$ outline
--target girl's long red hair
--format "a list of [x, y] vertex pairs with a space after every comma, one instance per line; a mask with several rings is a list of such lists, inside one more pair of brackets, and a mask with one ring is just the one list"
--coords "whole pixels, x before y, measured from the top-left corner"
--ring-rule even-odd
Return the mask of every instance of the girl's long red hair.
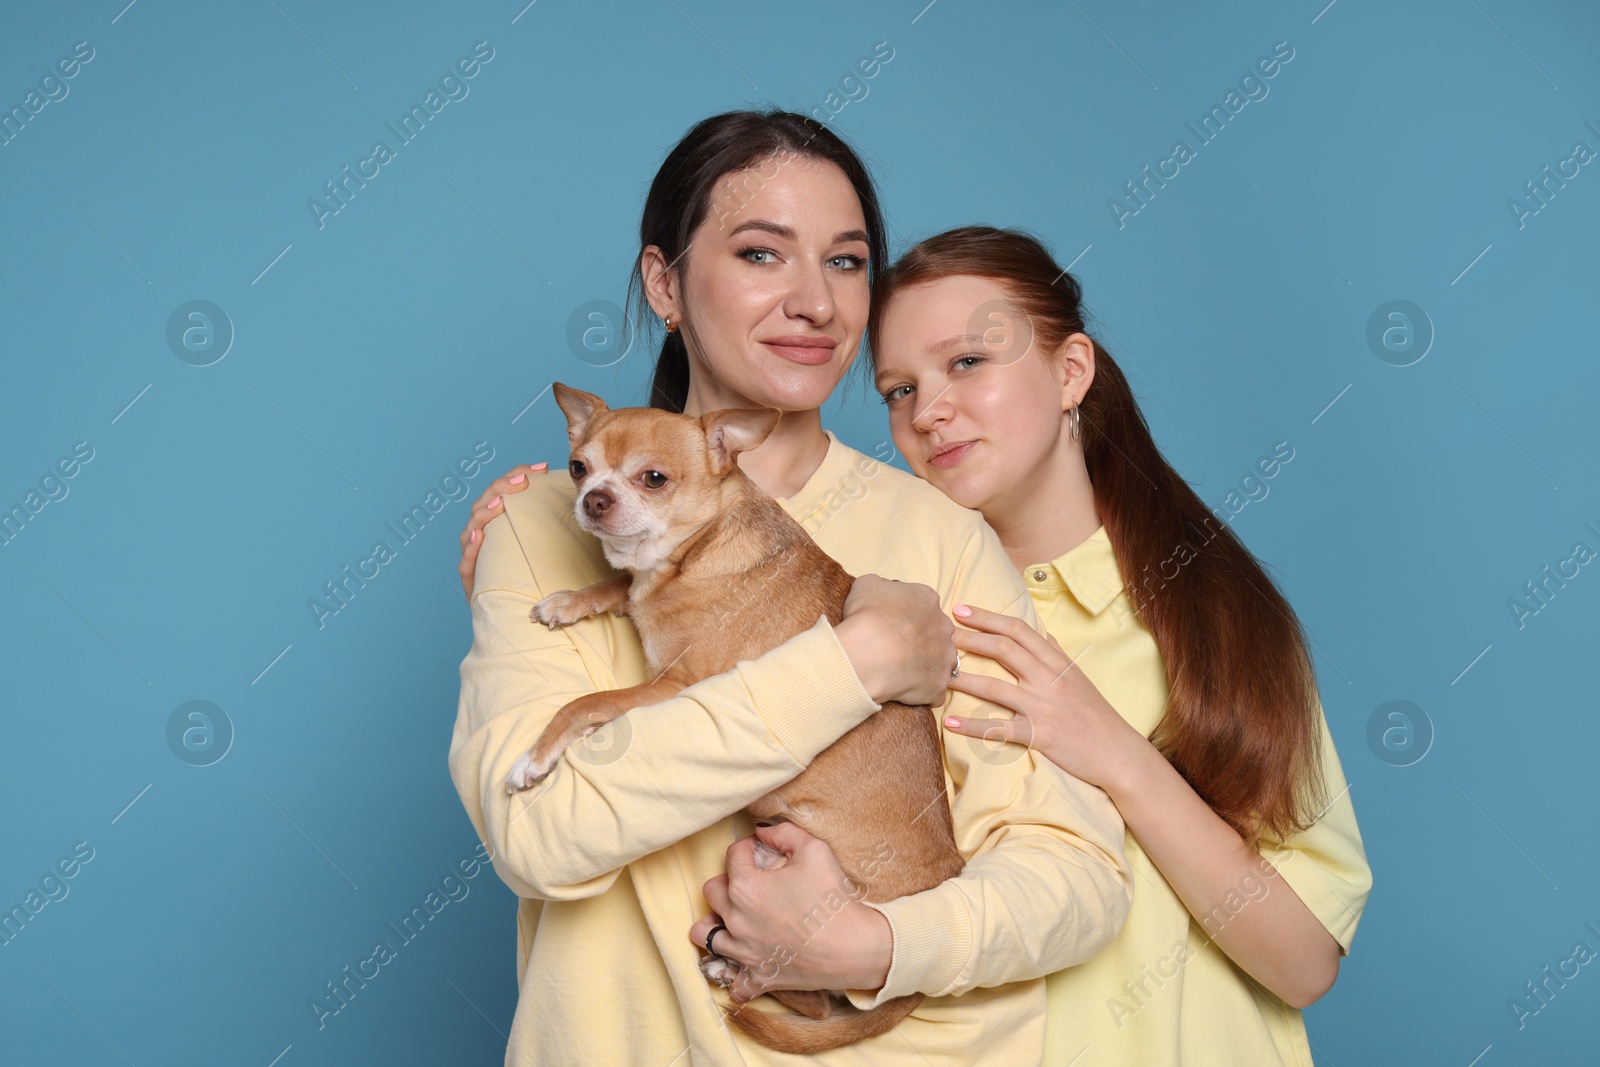
[[[1262, 565], [1161, 455], [1122, 370], [1096, 341], [1092, 385], [1080, 402], [1082, 446], [1093, 493], [1133, 607], [1160, 649], [1169, 686], [1169, 702], [1150, 739], [1210, 807], [1254, 846], [1265, 828], [1281, 838], [1311, 825], [1325, 800], [1320, 755], [1321, 732], [1315, 675], [1301, 623]], [[966, 226], [917, 243], [875, 284], [868, 335], [877, 338], [886, 305], [906, 287], [964, 274], [1000, 282], [1031, 322], [1033, 341], [1043, 353], [1054, 353], [1068, 335], [1084, 331], [1080, 286], [1034, 237], [1020, 231]]]

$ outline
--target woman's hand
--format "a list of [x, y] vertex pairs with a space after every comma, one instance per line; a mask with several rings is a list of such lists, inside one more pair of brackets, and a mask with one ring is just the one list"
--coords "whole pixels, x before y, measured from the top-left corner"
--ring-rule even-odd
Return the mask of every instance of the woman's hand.
[[528, 485], [528, 474], [545, 473], [547, 462], [529, 465], [520, 465], [490, 484], [474, 504], [467, 525], [461, 533], [462, 555], [459, 570], [465, 593], [470, 602], [473, 588], [476, 562], [481, 547], [483, 527], [496, 516], [504, 512], [501, 502], [503, 494], [522, 491]]
[[1110, 792], [1130, 775], [1148, 740], [1127, 722], [1070, 659], [1053, 636], [1042, 636], [1020, 618], [958, 604], [953, 613], [970, 628], [955, 630], [955, 646], [993, 659], [1018, 679], [1015, 684], [982, 675], [963, 673], [948, 683], [950, 688], [1011, 709], [1016, 715], [1010, 719], [944, 719], [946, 727], [963, 735], [1023, 744], [1041, 752], [1064, 771]]
[[861, 889], [851, 884], [828, 845], [792, 822], [756, 827], [755, 836], [736, 841], [727, 851], [728, 872], [706, 881], [702, 892], [715, 913], [692, 924], [688, 937], [703, 953], [707, 934], [720, 923], [728, 928], [717, 933], [713, 946], [717, 954], [742, 964], [740, 979], [729, 989], [733, 1000], [741, 1003], [771, 990], [859, 989], [870, 992], [883, 987], [892, 958], [892, 931], [885, 916], [860, 901]]
[[937, 592], [926, 585], [888, 580], [873, 573], [856, 578], [844, 604], [842, 621], [834, 630], [864, 688], [876, 703], [894, 702], [940, 706], [945, 702], [947, 685], [958, 659], [952, 636], [956, 628], [942, 610]]

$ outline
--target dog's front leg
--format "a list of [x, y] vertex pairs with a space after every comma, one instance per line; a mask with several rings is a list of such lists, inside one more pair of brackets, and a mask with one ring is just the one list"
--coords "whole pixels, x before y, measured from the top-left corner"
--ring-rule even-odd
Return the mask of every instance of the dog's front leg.
[[558, 592], [546, 597], [537, 603], [530, 612], [530, 620], [548, 625], [551, 629], [572, 624], [585, 618], [607, 612], [624, 614], [628, 603], [628, 595], [632, 580], [632, 573], [624, 573], [615, 577], [579, 590]]
[[529, 752], [519, 757], [508, 776], [507, 791], [513, 793], [536, 784], [550, 774], [569, 745], [633, 708], [659, 702], [676, 694], [683, 686], [677, 681], [659, 680], [618, 690], [608, 690], [584, 695], [566, 704], [558, 711]]

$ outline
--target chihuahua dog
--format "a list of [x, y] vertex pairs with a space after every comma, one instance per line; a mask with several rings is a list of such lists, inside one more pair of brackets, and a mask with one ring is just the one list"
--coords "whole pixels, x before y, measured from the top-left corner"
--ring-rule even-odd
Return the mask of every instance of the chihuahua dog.
[[[553, 593], [533, 607], [530, 618], [554, 629], [609, 610], [632, 618], [655, 680], [628, 688], [585, 695], [565, 705], [509, 774], [508, 792], [528, 788], [554, 772], [566, 747], [622, 714], [669, 698], [693, 682], [730, 670], [811, 627], [822, 614], [837, 626], [853, 580], [782, 507], [741, 472], [735, 457], [765, 440], [781, 416], [777, 410], [729, 409], [698, 418], [647, 408], [609, 410], [600, 397], [556, 383], [553, 395], [568, 421], [577, 524], [600, 539], [608, 562], [623, 574], [585, 589]], [[940, 736], [929, 707], [890, 702], [821, 752], [798, 777], [745, 809], [757, 822], [791, 821], [829, 844], [858, 898], [879, 902], [931, 888], [963, 871], [945, 791]], [[767, 1048], [798, 1054], [813, 1054], [886, 1032], [920, 1004], [922, 993], [897, 997], [866, 1013], [853, 1007], [841, 991], [777, 991], [770, 994], [800, 1015], [747, 1009], [728, 1012], [729, 1021]], [[702, 972], [726, 988], [738, 977], [738, 963], [711, 955], [701, 960]], [[758, 866], [781, 866], [781, 854], [758, 845]]]

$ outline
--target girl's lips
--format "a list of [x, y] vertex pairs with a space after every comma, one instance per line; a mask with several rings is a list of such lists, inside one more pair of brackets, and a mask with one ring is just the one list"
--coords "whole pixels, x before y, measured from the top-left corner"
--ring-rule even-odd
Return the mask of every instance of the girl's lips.
[[828, 363], [831, 359], [836, 346], [833, 341], [823, 338], [793, 337], [780, 337], [760, 342], [778, 355], [793, 362], [805, 365], [819, 365]]
[[973, 441], [966, 441], [931, 456], [928, 461], [931, 466], [942, 469], [947, 469], [958, 464], [977, 442]]

